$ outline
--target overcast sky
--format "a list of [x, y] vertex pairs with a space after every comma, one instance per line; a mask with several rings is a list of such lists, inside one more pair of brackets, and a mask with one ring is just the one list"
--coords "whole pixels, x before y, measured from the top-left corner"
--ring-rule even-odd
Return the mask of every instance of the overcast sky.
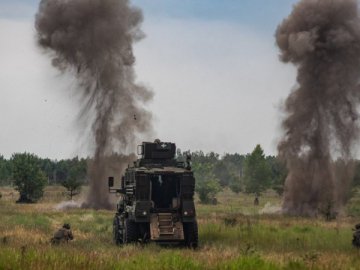
[[[151, 88], [156, 94], [148, 108], [154, 113], [154, 124], [157, 135], [162, 141], [175, 141], [182, 150], [216, 151], [221, 154], [228, 152], [249, 153], [257, 144], [261, 144], [267, 154], [276, 154], [276, 143], [280, 136], [281, 104], [295, 84], [295, 71], [293, 67], [280, 63], [274, 37], [275, 28], [290, 12], [295, 0], [133, 0], [134, 4], [142, 8], [145, 18], [143, 29], [147, 37], [135, 46], [137, 80]], [[78, 107], [73, 90], [76, 84], [72, 78], [61, 75], [51, 66], [48, 58], [35, 46], [34, 16], [39, 0], [0, 0], [0, 154], [9, 157], [12, 153], [26, 151], [57, 159], [89, 154], [89, 149], [83, 137], [84, 133], [75, 121]]]

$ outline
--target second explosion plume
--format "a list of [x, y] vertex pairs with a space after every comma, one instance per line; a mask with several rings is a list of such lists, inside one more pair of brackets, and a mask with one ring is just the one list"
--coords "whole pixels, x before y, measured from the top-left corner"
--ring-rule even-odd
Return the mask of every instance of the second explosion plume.
[[148, 134], [152, 131], [151, 120], [151, 114], [142, 106], [153, 97], [151, 91], [135, 83], [135, 77], [133, 67], [135, 60], [132, 47], [134, 42], [142, 38], [143, 34], [139, 27], [142, 20], [142, 14], [140, 10], [131, 6], [128, 0], [42, 0], [36, 18], [36, 27], [39, 45], [52, 52], [52, 64], [60, 70], [71, 72], [78, 80], [78, 89], [81, 99], [79, 115], [79, 120], [91, 120], [92, 130], [95, 143], [94, 156], [89, 169], [90, 192], [84, 206], [96, 208], [111, 208], [106, 185], [104, 181], [111, 170], [119, 174], [125, 164], [135, 157], [127, 155], [130, 149], [134, 149], [138, 135]]
[[288, 18], [284, 20], [277, 30], [276, 39], [281, 52], [281, 61], [293, 63], [297, 68], [297, 87], [286, 100], [285, 108], [287, 116], [283, 123], [285, 135], [278, 147], [279, 154], [286, 162], [289, 173], [285, 183], [285, 193], [283, 209], [286, 213], [306, 215], [316, 215], [319, 209], [332, 207], [332, 211], [339, 211], [346, 199], [346, 194], [349, 182], [352, 176], [352, 158], [356, 141], [359, 136], [358, 118], [359, 114], [357, 108], [360, 103], [360, 22], [358, 10], [358, 4], [356, 0], [302, 0], [296, 5]]

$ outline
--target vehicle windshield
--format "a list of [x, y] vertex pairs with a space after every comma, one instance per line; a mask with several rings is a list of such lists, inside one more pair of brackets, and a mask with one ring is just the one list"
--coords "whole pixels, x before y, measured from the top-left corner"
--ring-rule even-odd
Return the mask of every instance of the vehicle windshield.
[[151, 199], [154, 203], [154, 208], [166, 209], [171, 208], [178, 208], [178, 201], [180, 194], [180, 177], [173, 175], [155, 175], [151, 177]]

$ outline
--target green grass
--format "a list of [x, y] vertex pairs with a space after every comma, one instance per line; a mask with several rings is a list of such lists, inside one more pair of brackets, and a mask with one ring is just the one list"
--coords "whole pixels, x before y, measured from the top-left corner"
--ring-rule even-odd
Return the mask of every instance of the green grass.
[[[353, 217], [344, 217], [336, 221], [326, 222], [321, 218], [317, 219], [297, 218], [271, 214], [259, 214], [266, 204], [278, 206], [281, 204], [279, 197], [272, 192], [266, 193], [260, 200], [260, 206], [254, 208], [252, 196], [241, 194], [237, 195], [226, 190], [218, 196], [219, 205], [206, 205], [196, 204], [199, 224], [200, 247], [197, 251], [181, 248], [170, 248], [152, 244], [144, 246], [136, 245], [117, 247], [112, 242], [112, 220], [114, 212], [79, 209], [60, 211], [55, 210], [55, 204], [64, 199], [61, 188], [52, 187], [45, 192], [46, 198], [37, 204], [27, 205], [14, 204], [16, 198], [6, 195], [0, 201], [0, 269], [255, 269], [360, 269], [360, 253], [351, 247], [352, 227], [358, 221]], [[54, 231], [66, 222], [72, 225], [75, 240], [67, 244], [54, 247], [48, 243]], [[348, 204], [348, 209], [355, 208], [359, 198], [355, 198]], [[51, 201], [51, 195], [56, 199]], [[5, 193], [11, 191], [6, 188]]]

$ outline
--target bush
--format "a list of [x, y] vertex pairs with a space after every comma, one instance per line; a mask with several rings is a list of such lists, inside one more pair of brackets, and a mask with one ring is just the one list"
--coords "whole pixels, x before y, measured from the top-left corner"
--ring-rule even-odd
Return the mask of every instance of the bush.
[[12, 163], [12, 173], [14, 181], [15, 189], [19, 191], [20, 197], [17, 202], [20, 203], [32, 203], [38, 201], [43, 195], [43, 190], [46, 183], [46, 179], [45, 175], [41, 170], [39, 166], [39, 161], [38, 157], [32, 154], [26, 153], [19, 154], [13, 154], [11, 159]]
[[219, 183], [219, 182], [214, 179], [208, 179], [206, 180], [205, 180], [198, 182], [197, 187], [197, 193], [199, 194], [199, 198], [201, 203], [213, 203], [213, 205], [215, 201], [217, 201], [215, 196], [220, 190], [221, 192], [221, 187]]
[[230, 177], [230, 182], [229, 186], [232, 191], [237, 194], [241, 192], [242, 190], [242, 185], [240, 176], [239, 176], [232, 174]]

